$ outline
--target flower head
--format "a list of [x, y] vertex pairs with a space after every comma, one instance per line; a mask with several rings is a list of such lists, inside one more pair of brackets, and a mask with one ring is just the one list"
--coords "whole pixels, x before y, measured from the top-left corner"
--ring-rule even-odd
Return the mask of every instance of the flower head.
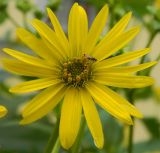
[[32, 21], [32, 25], [37, 31], [41, 38], [39, 38], [24, 29], [20, 28], [17, 30], [17, 34], [22, 41], [37, 55], [34, 56], [28, 55], [16, 50], [8, 49], [4, 49], [4, 51], [15, 59], [4, 59], [3, 61], [5, 69], [12, 72], [20, 75], [36, 77], [36, 79], [22, 83], [10, 89], [11, 92], [18, 93], [25, 93], [44, 89], [27, 104], [22, 113], [23, 119], [20, 124], [28, 124], [41, 118], [54, 108], [63, 99], [61, 111], [60, 126], [59, 134], [62, 146], [67, 149], [70, 148], [75, 141], [81, 122], [82, 109], [95, 143], [98, 148], [102, 148], [104, 142], [101, 122], [96, 108], [96, 104], [100, 105], [100, 106], [118, 119], [128, 124], [133, 124], [131, 116], [141, 118], [142, 116], [140, 112], [132, 105], [130, 103], [108, 87], [109, 86], [125, 88], [139, 88], [148, 86], [154, 83], [152, 77], [140, 76], [135, 76], [134, 73], [149, 67], [155, 64], [155, 62], [150, 62], [134, 66], [127, 66], [121, 65], [140, 57], [148, 53], [149, 49], [147, 48], [122, 54], [117, 56], [111, 57], [111, 55], [118, 51], [136, 36], [139, 31], [139, 27], [134, 27], [129, 30], [125, 31], [125, 29], [131, 17], [131, 13], [126, 14], [98, 43], [100, 35], [105, 27], [108, 15], [108, 6], [106, 5], [103, 7], [95, 18], [89, 30], [88, 27], [88, 21], [86, 13], [84, 9], [76, 3], [75, 3], [71, 9], [68, 22], [68, 38], [64, 33], [60, 24], [53, 12], [49, 9], [47, 9], [49, 17], [54, 28], [52, 29], [44, 23], [39, 20], [35, 19]]
[[7, 110], [4, 106], [0, 105], [0, 118], [5, 116], [7, 114]]

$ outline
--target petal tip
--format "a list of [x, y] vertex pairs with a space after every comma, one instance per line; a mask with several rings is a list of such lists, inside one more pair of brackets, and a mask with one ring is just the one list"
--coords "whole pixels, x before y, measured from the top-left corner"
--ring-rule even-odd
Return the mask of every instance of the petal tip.
[[64, 140], [62, 139], [60, 139], [61, 144], [63, 148], [67, 150], [71, 148], [72, 145], [71, 145]]
[[51, 9], [48, 7], [46, 8], [48, 15], [52, 13], [53, 13]]
[[9, 89], [9, 92], [14, 93], [16, 93], [16, 91], [14, 87], [13, 87]]
[[102, 149], [103, 149], [104, 143], [104, 139], [100, 139], [102, 140], [97, 141], [99, 140], [96, 141], [95, 139], [94, 144], [95, 144], [97, 148]]
[[109, 9], [108, 4], [106, 4], [101, 8], [104, 10], [108, 12]]
[[129, 18], [131, 18], [132, 14], [132, 12], [130, 11], [125, 15]]
[[159, 61], [152, 61], [150, 67], [156, 65], [158, 62]]
[[25, 125], [26, 124], [23, 118], [19, 123], [21, 125]]
[[2, 51], [6, 53], [7, 51], [8, 53], [8, 49], [10, 48], [3, 48]]
[[5, 116], [8, 112], [8, 111], [4, 106], [0, 106], [0, 118]]
[[26, 125], [30, 123], [32, 122], [30, 122], [24, 118], [18, 123], [21, 125]]

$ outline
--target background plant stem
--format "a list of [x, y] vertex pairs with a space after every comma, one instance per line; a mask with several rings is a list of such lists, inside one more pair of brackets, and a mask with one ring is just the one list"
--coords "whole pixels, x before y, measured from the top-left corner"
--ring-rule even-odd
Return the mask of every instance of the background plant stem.
[[[128, 147], [128, 153], [132, 153], [133, 151], [133, 139], [134, 129], [134, 125], [130, 126], [129, 127], [129, 134]], [[132, 90], [128, 93], [128, 99], [133, 105], [134, 103], [134, 89]], [[134, 118], [132, 117], [133, 122], [134, 120]]]
[[[134, 126], [135, 125], [129, 127], [129, 132], [128, 147], [128, 153], [133, 153], [133, 140], [134, 130]], [[129, 101], [133, 104], [134, 104], [135, 100], [134, 102], [134, 97], [135, 89], [134, 89], [130, 90], [130, 91], [127, 95]], [[157, 33], [157, 31], [156, 31], [151, 34], [147, 44], [146, 47], [147, 48], [150, 46], [153, 40]], [[142, 57], [139, 64], [143, 64], [144, 63], [146, 58], [147, 58], [147, 55], [146, 55]], [[139, 75], [139, 72], [137, 72], [137, 75]], [[134, 118], [132, 116], [132, 118], [134, 122]]]
[[58, 152], [60, 148], [60, 144], [59, 137], [58, 137], [55, 144], [53, 149], [51, 153], [58, 153]]
[[19, 27], [21, 26], [16, 22], [18, 21], [14, 21], [16, 20], [7, 13], [7, 16], [11, 22], [12, 22], [14, 26], [18, 28]]
[[58, 133], [59, 129], [59, 123], [60, 119], [58, 116], [57, 121], [54, 128], [53, 132], [48, 142], [47, 146], [45, 150], [45, 153], [51, 153], [53, 149], [54, 144], [55, 145], [58, 138], [59, 132]]
[[[147, 48], [150, 46], [153, 40], [157, 33], [156, 31], [151, 34], [147, 44], [146, 47]], [[145, 55], [141, 58], [140, 64], [144, 63], [145, 61], [146, 56], [147, 58], [147, 54]]]

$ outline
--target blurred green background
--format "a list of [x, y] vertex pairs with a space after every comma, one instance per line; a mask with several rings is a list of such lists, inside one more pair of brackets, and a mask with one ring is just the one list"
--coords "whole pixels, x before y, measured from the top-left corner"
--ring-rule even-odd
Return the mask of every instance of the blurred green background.
[[[26, 102], [35, 95], [35, 93], [20, 95], [12, 94], [8, 92], [9, 87], [13, 86], [18, 83], [29, 78], [21, 77], [5, 72], [1, 63], [0, 76], [0, 104], [4, 105], [8, 108], [9, 112], [6, 117], [0, 119], [0, 153], [40, 153], [44, 152], [46, 146], [49, 138], [54, 128], [56, 121], [55, 113], [59, 110], [55, 110], [42, 119], [32, 124], [25, 126], [18, 125], [21, 118], [20, 114], [25, 102]], [[140, 49], [146, 47], [148, 43], [152, 49], [152, 51], [147, 59], [148, 60], [155, 60], [160, 54], [160, 0], [78, 0], [78, 2], [86, 9], [90, 23], [91, 22], [101, 7], [106, 3], [109, 5], [110, 10], [110, 14], [108, 22], [106, 26], [106, 30], [110, 29], [126, 12], [131, 11], [133, 12], [133, 17], [130, 23], [129, 27], [135, 25], [141, 25], [141, 32], [125, 49], [120, 52], [125, 52], [129, 50]], [[17, 37], [15, 31], [17, 27], [23, 27], [34, 32], [34, 30], [29, 23], [33, 18], [38, 18], [49, 24], [50, 24], [46, 11], [46, 7], [50, 7], [57, 15], [66, 33], [67, 31], [67, 22], [69, 9], [75, 1], [71, 0], [0, 0], [0, 60], [5, 56], [1, 48], [8, 47], [25, 51], [29, 51], [20, 41]], [[136, 90], [135, 99], [135, 104], [144, 115], [144, 120], [135, 120], [135, 127], [133, 139], [134, 140], [133, 153], [160, 153], [160, 90], [156, 88], [160, 88], [160, 64], [158, 64], [152, 69], [140, 73], [155, 77], [156, 83], [151, 87]], [[102, 150], [98, 150], [94, 145], [90, 134], [87, 127], [85, 131], [80, 150], [81, 153], [127, 153], [128, 135], [129, 127], [119, 122], [101, 109], [99, 109], [104, 130], [105, 136], [105, 145]], [[121, 93], [127, 91], [119, 89], [114, 89]], [[66, 151], [61, 148], [60, 152], [65, 153]]]

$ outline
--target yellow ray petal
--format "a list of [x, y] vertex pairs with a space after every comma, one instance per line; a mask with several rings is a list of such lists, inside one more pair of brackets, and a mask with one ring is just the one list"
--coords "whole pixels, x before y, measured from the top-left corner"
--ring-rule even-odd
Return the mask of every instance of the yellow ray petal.
[[84, 52], [89, 54], [91, 53], [99, 38], [105, 26], [107, 20], [108, 14], [108, 7], [106, 4], [100, 11], [96, 17], [95, 18], [93, 22], [89, 31], [85, 45]]
[[24, 93], [36, 91], [42, 89], [49, 87], [53, 85], [55, 85], [61, 82], [62, 81], [54, 78], [55, 77], [52, 77], [48, 78], [43, 78], [30, 81], [24, 82], [20, 84], [15, 86], [16, 87], [12, 87], [9, 91], [13, 93]]
[[125, 66], [117, 67], [105, 68], [95, 72], [94, 71], [95, 76], [96, 74], [101, 75], [105, 75], [105, 73], [122, 73], [120, 74], [125, 73], [132, 73], [143, 70], [150, 67], [155, 65], [156, 64], [158, 63], [155, 61], [151, 61], [153, 62], [149, 62], [142, 64], [141, 64], [134, 66]]
[[49, 77], [57, 75], [57, 72], [49, 69], [36, 66], [31, 65], [17, 60], [3, 59], [2, 62], [3, 62], [3, 66], [7, 71], [17, 74], [26, 76], [41, 77], [39, 78], [44, 77]]
[[122, 55], [117, 56], [104, 60], [100, 62], [95, 63], [94, 65], [94, 69], [97, 70], [108, 68], [119, 65], [132, 61], [138, 58], [143, 56], [148, 53], [149, 53], [150, 49], [149, 48], [145, 48], [145, 49], [134, 51], [122, 54]]
[[[56, 48], [46, 39], [42, 36], [41, 37], [43, 42], [51, 52], [53, 55], [55, 59], [58, 64], [62, 62], [63, 62], [64, 56], [63, 54], [63, 56], [57, 52]], [[67, 56], [66, 55], [66, 57], [67, 57]]]
[[88, 21], [87, 16], [85, 11], [82, 7], [78, 6], [78, 3], [75, 3], [71, 9], [69, 16], [68, 25], [68, 33], [69, 41], [71, 49], [71, 56], [78, 56], [82, 54], [82, 47], [84, 46], [84, 42], [86, 39], [87, 34], [88, 30]]
[[63, 58], [67, 58], [66, 57], [65, 55], [67, 54], [65, 47], [64, 49], [62, 44], [53, 30], [49, 28], [46, 24], [37, 19], [34, 19], [32, 22], [32, 26], [38, 31], [41, 36], [41, 37], [45, 38], [48, 42], [52, 44], [53, 50], [56, 50]]
[[116, 101], [111, 95], [110, 96], [106, 90], [105, 86], [95, 83], [90, 82], [90, 83], [87, 84], [86, 87], [89, 92], [95, 100], [95, 102], [101, 106], [101, 107], [107, 111], [116, 118], [128, 124], [133, 124], [132, 120], [129, 113], [127, 111], [125, 107], [118, 102], [120, 101]]
[[82, 104], [84, 112], [85, 117], [87, 122], [87, 124], [94, 139], [95, 144], [98, 148], [102, 148], [104, 143], [104, 140], [102, 127], [100, 119], [95, 105], [93, 100], [92, 99], [92, 98], [88, 92], [84, 89], [84, 90], [82, 89], [80, 93], [81, 97]]
[[62, 106], [61, 112], [60, 125], [60, 140], [61, 144], [65, 149], [69, 149], [73, 144], [74, 143], [78, 133], [80, 127], [81, 115], [82, 109], [82, 105], [80, 100], [80, 96], [77, 89], [72, 87], [67, 91], [66, 92]]
[[[31, 107], [32, 111], [27, 114], [20, 123], [21, 124], [28, 124], [33, 122], [41, 118], [47, 114], [49, 112], [54, 109], [61, 100], [63, 97], [65, 92], [65, 88], [61, 88], [58, 92], [54, 92], [55, 90], [52, 91], [52, 98], [48, 99], [48, 101], [45, 101], [45, 102], [42, 99], [39, 99], [38, 101], [38, 98], [36, 102], [35, 100], [35, 106], [32, 106], [37, 108], [33, 110]], [[45, 98], [47, 98], [46, 96]]]
[[5, 116], [7, 114], [7, 110], [4, 106], [0, 105], [0, 118]]
[[110, 73], [106, 73], [106, 74], [102, 76], [101, 74], [94, 77], [94, 81], [95, 81], [102, 84], [110, 86], [125, 88], [140, 88], [152, 85], [154, 83], [154, 79], [152, 77], [142, 76], [125, 75], [122, 73], [123, 74]]
[[63, 89], [64, 85], [60, 84], [56, 85], [54, 85], [44, 90], [36, 96], [29, 102], [26, 105], [22, 113], [23, 118], [27, 118], [26, 117], [31, 115], [32, 113], [36, 112], [40, 109], [43, 108], [44, 105], [47, 105], [50, 100], [54, 97], [55, 97], [56, 94]]
[[135, 27], [131, 29], [126, 32], [125, 32], [121, 34], [115, 38], [102, 44], [102, 45], [97, 48], [96, 49], [93, 53], [92, 56], [98, 59], [98, 60], [102, 60], [108, 57], [123, 47], [129, 42], [137, 35], [139, 31], [139, 27]]
[[79, 28], [81, 29], [79, 33], [80, 35], [80, 42], [81, 48], [80, 48], [82, 52], [81, 51], [80, 56], [83, 51], [84, 51], [85, 47], [85, 43], [87, 38], [88, 30], [88, 20], [86, 12], [83, 8], [84, 7], [79, 6], [80, 17], [80, 21], [81, 25]]
[[67, 38], [58, 20], [56, 16], [52, 11], [51, 9], [47, 8], [48, 15], [51, 21], [54, 28], [56, 34], [62, 44], [64, 49], [65, 49], [66, 53], [69, 54], [69, 43]]
[[131, 16], [132, 13], [130, 12], [128, 13], [123, 17], [121, 19], [107, 34], [105, 36], [98, 44], [93, 50], [93, 52], [97, 50], [99, 49], [97, 48], [102, 48], [100, 47], [106, 44], [106, 42], [107, 42], [115, 38], [122, 33], [128, 24], [129, 20], [130, 20]]
[[28, 31], [22, 28], [18, 28], [16, 31], [16, 32], [18, 36], [23, 42], [24, 43], [38, 55], [43, 58], [47, 60], [47, 61], [51, 61], [54, 62], [56, 58], [57, 57], [53, 56], [52, 52], [48, 49], [41, 39], [39, 39], [31, 33]]
[[142, 118], [143, 116], [135, 106], [130, 103], [122, 97], [120, 96], [115, 92], [107, 87], [105, 87], [105, 92], [109, 95], [114, 98], [114, 100], [118, 102], [121, 106], [125, 108], [127, 112], [133, 116], [137, 117], [138, 118]]
[[43, 68], [47, 68], [53, 70], [54, 70], [54, 67], [52, 66], [44, 60], [40, 59], [40, 58], [25, 54], [19, 51], [13, 50], [8, 48], [4, 48], [3, 51], [13, 57], [21, 61], [35, 66], [39, 66]]

